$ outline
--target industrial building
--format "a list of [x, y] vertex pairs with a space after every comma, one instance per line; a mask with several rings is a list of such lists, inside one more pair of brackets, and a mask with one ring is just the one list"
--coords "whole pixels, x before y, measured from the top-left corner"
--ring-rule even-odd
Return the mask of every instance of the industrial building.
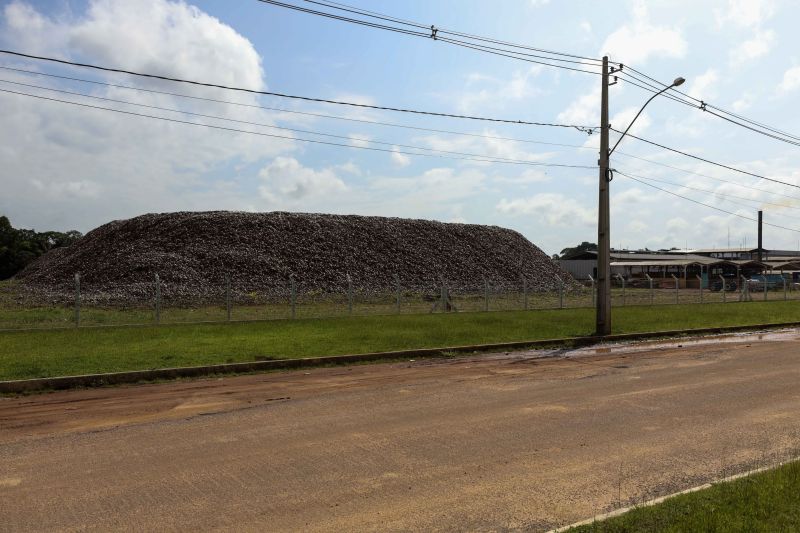
[[[800, 281], [800, 252], [796, 251], [737, 248], [726, 248], [722, 249], [699, 249], [689, 250], [649, 251], [611, 250], [611, 273], [614, 278], [621, 276], [631, 282], [652, 277], [657, 286], [674, 287], [676, 277], [681, 288], [697, 288], [702, 281], [703, 287], [708, 287], [709, 280], [715, 280], [722, 276], [727, 279], [738, 280], [743, 276], [748, 279], [765, 274], [779, 274], [791, 281]], [[597, 251], [586, 251], [562, 258], [558, 261], [562, 268], [570, 273], [577, 279], [586, 280], [597, 277]]]

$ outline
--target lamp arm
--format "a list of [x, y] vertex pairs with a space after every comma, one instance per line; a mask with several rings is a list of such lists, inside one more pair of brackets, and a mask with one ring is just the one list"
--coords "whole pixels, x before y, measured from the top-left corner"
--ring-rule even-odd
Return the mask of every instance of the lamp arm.
[[633, 119], [620, 137], [608, 153], [609, 157], [614, 151], [621, 141], [644, 110], [649, 103], [658, 96], [673, 87], [669, 86], [656, 93], [648, 99]]

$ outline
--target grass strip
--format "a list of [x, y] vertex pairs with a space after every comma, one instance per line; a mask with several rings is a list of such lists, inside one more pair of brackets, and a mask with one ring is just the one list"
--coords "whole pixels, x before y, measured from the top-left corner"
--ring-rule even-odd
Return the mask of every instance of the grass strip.
[[569, 529], [571, 533], [675, 532], [699, 531], [712, 532], [746, 531], [753, 532], [800, 531], [800, 462], [792, 462], [768, 471], [726, 482], [715, 484], [707, 489], [673, 497], [653, 506], [639, 507], [619, 516], [590, 524]]
[[[118, 327], [39, 331], [13, 331], [0, 333], [0, 380], [7, 380], [251, 361], [261, 357], [278, 359], [476, 344], [523, 341], [589, 335], [594, 330], [594, 309], [579, 309], [352, 317], [236, 323], [153, 326], [134, 328]], [[751, 302], [747, 303], [615, 308], [613, 314], [613, 333], [629, 333], [800, 321], [800, 304], [796, 302]]]

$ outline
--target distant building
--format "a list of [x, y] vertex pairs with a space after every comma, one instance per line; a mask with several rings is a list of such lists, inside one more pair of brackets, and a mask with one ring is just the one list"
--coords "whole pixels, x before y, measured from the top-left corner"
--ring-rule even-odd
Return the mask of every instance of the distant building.
[[[660, 285], [672, 285], [676, 277], [682, 287], [697, 287], [700, 282], [706, 287], [710, 279], [715, 279], [721, 276], [733, 279], [747, 278], [769, 272], [774, 273], [791, 274], [794, 279], [800, 277], [800, 252], [744, 248], [726, 248], [722, 249], [706, 249], [655, 251], [612, 250], [610, 256], [612, 277], [621, 276], [629, 280], [652, 278]], [[597, 277], [597, 251], [585, 251], [563, 257], [559, 262], [562, 268], [570, 273], [577, 279], [586, 280]], [[761, 261], [757, 260], [761, 251]]]

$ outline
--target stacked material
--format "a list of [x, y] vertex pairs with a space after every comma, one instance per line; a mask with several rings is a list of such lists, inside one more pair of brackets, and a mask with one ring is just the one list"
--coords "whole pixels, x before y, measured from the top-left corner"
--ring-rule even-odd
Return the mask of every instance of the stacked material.
[[159, 274], [165, 296], [210, 298], [218, 296], [227, 276], [238, 294], [251, 291], [267, 295], [285, 295], [292, 276], [299, 292], [340, 293], [348, 287], [348, 274], [356, 290], [368, 292], [394, 291], [397, 279], [405, 291], [435, 291], [443, 281], [452, 289], [481, 289], [486, 279], [494, 289], [520, 290], [524, 278], [528, 291], [555, 290], [561, 278], [569, 289], [576, 282], [541, 250], [518, 233], [501, 227], [367, 216], [290, 213], [283, 212], [255, 213], [214, 211], [149, 214], [100, 226], [71, 246], [50, 251], [27, 267], [17, 277], [30, 294], [51, 300], [62, 300], [73, 294], [75, 273], [80, 273], [82, 293], [90, 298], [93, 293], [113, 294], [115, 301], [134, 301], [152, 293], [154, 275]]

